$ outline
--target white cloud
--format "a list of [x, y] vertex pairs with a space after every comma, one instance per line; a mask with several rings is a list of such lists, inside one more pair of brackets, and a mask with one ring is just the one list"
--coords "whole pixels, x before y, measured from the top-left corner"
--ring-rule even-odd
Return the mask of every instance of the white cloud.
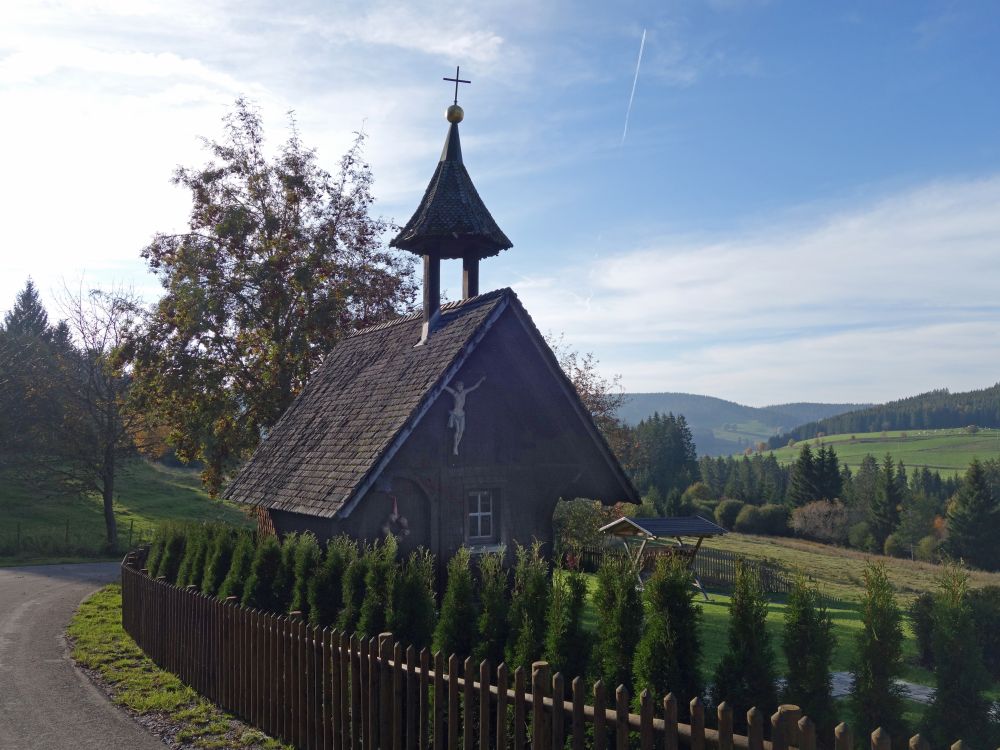
[[703, 240], [671, 239], [595, 261], [570, 278], [531, 278], [518, 288], [542, 327], [564, 332], [576, 346], [597, 351], [609, 371], [623, 372], [626, 386], [633, 390], [684, 390], [761, 403], [799, 399], [878, 400], [936, 387], [976, 387], [1000, 380], [1000, 305], [995, 282], [1000, 275], [1000, 178], [933, 184], [882, 200], [869, 207], [817, 219], [813, 226], [779, 227], [736, 236]]

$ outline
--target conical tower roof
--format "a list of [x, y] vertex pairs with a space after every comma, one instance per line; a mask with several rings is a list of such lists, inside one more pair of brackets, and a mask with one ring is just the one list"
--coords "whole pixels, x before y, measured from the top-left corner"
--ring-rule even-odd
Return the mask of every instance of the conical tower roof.
[[512, 247], [512, 243], [498, 226], [478, 193], [463, 163], [458, 124], [461, 118], [461, 107], [449, 108], [450, 127], [439, 162], [418, 208], [390, 245], [422, 255], [451, 259], [466, 257], [487, 258]]

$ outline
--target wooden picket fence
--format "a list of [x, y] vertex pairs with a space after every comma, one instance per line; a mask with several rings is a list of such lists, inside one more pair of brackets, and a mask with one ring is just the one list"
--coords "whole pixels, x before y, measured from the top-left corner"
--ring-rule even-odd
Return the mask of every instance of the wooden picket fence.
[[[144, 553], [130, 553], [122, 563], [122, 615], [124, 629], [153, 661], [232, 714], [273, 737], [303, 750], [470, 750], [474, 748], [578, 750], [584, 749], [699, 750], [816, 750], [816, 732], [812, 721], [792, 706], [783, 707], [768, 719], [756, 707], [747, 713], [748, 736], [733, 734], [733, 711], [724, 702], [716, 709], [717, 729], [706, 727], [706, 708], [698, 697], [690, 703], [690, 724], [678, 723], [678, 704], [671, 693], [657, 707], [647, 690], [640, 695], [638, 714], [631, 713], [630, 693], [621, 685], [611, 694], [599, 681], [589, 694], [579, 676], [567, 686], [562, 674], [551, 675], [548, 663], [536, 662], [529, 671], [492, 665], [404, 646], [387, 633], [367, 639], [309, 625], [301, 619], [255, 610], [152, 579], [140, 568]], [[830, 745], [837, 750], [854, 750], [850, 729], [840, 724]], [[871, 738], [871, 750], [891, 750], [888, 735], [877, 729]], [[918, 736], [909, 743], [912, 750], [930, 750]], [[769, 727], [770, 740], [764, 740], [765, 720]]]

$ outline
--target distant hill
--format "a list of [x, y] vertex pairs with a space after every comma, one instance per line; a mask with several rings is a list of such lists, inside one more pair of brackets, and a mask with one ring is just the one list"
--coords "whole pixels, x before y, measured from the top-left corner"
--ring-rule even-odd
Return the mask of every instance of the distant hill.
[[953, 394], [947, 389], [937, 390], [876, 406], [870, 406], [840, 414], [811, 420], [789, 431], [779, 438], [770, 438], [770, 446], [776, 448], [787, 443], [787, 439], [804, 440], [820, 435], [868, 433], [896, 430], [923, 430], [957, 428], [975, 425], [982, 427], [1000, 427], [1000, 383], [992, 387]]
[[818, 420], [865, 406], [860, 404], [795, 403], [761, 407], [751, 407], [714, 397], [680, 393], [626, 393], [624, 404], [619, 411], [619, 417], [627, 423], [633, 425], [657, 412], [683, 415], [691, 428], [699, 455], [728, 455], [787, 431], [806, 422]]

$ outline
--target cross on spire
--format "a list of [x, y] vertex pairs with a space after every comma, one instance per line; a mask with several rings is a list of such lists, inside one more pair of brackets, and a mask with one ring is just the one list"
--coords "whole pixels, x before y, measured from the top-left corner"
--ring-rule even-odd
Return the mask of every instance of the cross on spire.
[[455, 87], [454, 104], [457, 105], [457, 101], [458, 87], [459, 83], [464, 83], [471, 84], [471, 81], [465, 80], [459, 78], [460, 67], [456, 65], [456, 74], [454, 78], [444, 77], [443, 80], [453, 82], [455, 83]]

